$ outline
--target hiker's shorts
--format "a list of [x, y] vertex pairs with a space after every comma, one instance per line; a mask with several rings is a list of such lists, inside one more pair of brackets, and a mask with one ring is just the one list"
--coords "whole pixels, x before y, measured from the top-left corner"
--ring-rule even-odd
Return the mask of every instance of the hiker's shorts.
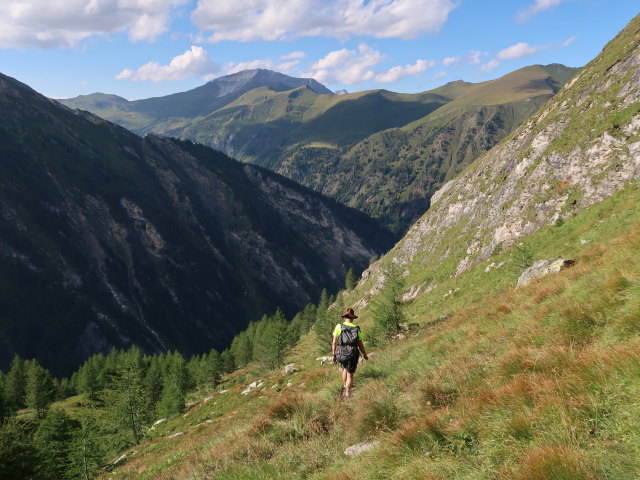
[[340, 362], [340, 365], [350, 373], [355, 373], [358, 365], [359, 359], [359, 351], [358, 354], [344, 362]]

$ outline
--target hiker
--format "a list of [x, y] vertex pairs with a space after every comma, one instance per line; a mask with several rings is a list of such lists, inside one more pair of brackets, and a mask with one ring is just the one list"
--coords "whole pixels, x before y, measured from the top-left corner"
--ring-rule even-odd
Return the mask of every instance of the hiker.
[[363, 336], [359, 326], [351, 322], [358, 318], [355, 314], [353, 308], [347, 308], [341, 317], [345, 319], [344, 323], [337, 324], [333, 332], [332, 347], [334, 362], [340, 363], [342, 367], [342, 377], [344, 384], [344, 388], [343, 395], [349, 398], [354, 374], [357, 368], [359, 359], [359, 351], [361, 351], [365, 360], [369, 360], [363, 342]]

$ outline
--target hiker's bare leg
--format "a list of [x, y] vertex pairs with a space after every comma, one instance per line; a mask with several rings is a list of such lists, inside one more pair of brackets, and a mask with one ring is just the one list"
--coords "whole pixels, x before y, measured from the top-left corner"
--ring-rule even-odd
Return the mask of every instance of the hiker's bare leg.
[[342, 368], [342, 375], [343, 385], [346, 391], [347, 376], [348, 371], [344, 368]]
[[345, 385], [345, 396], [350, 396], [350, 389], [352, 384], [353, 374], [349, 372], [345, 369], [346, 374]]

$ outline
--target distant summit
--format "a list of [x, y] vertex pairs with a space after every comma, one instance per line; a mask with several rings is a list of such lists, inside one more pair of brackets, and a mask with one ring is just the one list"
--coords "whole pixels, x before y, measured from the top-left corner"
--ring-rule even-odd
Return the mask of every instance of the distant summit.
[[217, 96], [221, 97], [235, 93], [241, 90], [246, 91], [248, 86], [252, 88], [267, 87], [271, 88], [277, 91], [289, 90], [303, 86], [306, 86], [318, 94], [333, 94], [333, 92], [315, 80], [310, 78], [296, 78], [274, 71], [263, 69], [254, 69], [252, 70], [246, 70], [217, 78], [207, 83], [207, 86], [217, 88]]
[[305, 86], [316, 94], [333, 96], [333, 92], [312, 78], [297, 78], [266, 69], [254, 69], [243, 71], [220, 77], [191, 90], [160, 97], [129, 101], [115, 95], [96, 93], [58, 101], [69, 107], [87, 110], [104, 118], [122, 125], [141, 135], [160, 130], [157, 126], [175, 122], [175, 118], [188, 119], [205, 116], [231, 103], [249, 91], [260, 88], [266, 88], [274, 92], [283, 92]]

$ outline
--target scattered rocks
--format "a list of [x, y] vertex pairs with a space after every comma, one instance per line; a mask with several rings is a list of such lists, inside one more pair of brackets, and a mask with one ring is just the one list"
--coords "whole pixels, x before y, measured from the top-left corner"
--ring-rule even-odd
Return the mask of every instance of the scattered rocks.
[[445, 298], [449, 296], [454, 294], [455, 293], [461, 289], [457, 288], [454, 288], [456, 289], [449, 290], [443, 297]]
[[212, 400], [215, 397], [213, 395], [206, 397], [203, 401], [203, 403], [206, 403]]
[[298, 369], [294, 366], [295, 364], [291, 363], [293, 364], [289, 364], [284, 367], [284, 373], [293, 373], [298, 371]]
[[168, 418], [164, 418], [157, 420], [150, 428], [150, 430], [155, 430], [156, 427], [162, 423], [168, 420], [166, 419]]
[[169, 438], [174, 438], [180, 436], [184, 434], [184, 432], [177, 432], [173, 434], [168, 437]]
[[124, 454], [116, 460], [114, 461], [112, 465], [117, 465], [126, 459], [129, 454], [129, 452], [128, 452]]
[[327, 362], [333, 362], [333, 356], [322, 356], [317, 358], [316, 359], [316, 360], [321, 362], [321, 366], [322, 365]]
[[261, 388], [264, 384], [265, 383], [261, 380], [253, 382], [249, 385], [248, 385], [246, 389], [241, 392], [242, 395], [247, 395], [252, 391], [255, 389]]
[[497, 264], [494, 261], [485, 268], [485, 272], [489, 272], [493, 269], [497, 269], [502, 267], [506, 263], [503, 261]]
[[576, 261], [567, 259], [560, 259], [562, 258], [554, 260], [548, 259], [536, 261], [533, 265], [526, 269], [518, 279], [517, 286], [518, 288], [526, 286], [531, 280], [548, 275], [548, 274], [557, 273], [574, 265]]
[[228, 390], [224, 389], [226, 390], [222, 390], [218, 393], [223, 394], [224, 394], [228, 392]]
[[356, 444], [349, 447], [345, 449], [344, 454], [351, 457], [357, 456], [363, 453], [371, 450], [378, 446], [380, 442], [377, 440], [373, 440], [371, 441], [367, 441]]

